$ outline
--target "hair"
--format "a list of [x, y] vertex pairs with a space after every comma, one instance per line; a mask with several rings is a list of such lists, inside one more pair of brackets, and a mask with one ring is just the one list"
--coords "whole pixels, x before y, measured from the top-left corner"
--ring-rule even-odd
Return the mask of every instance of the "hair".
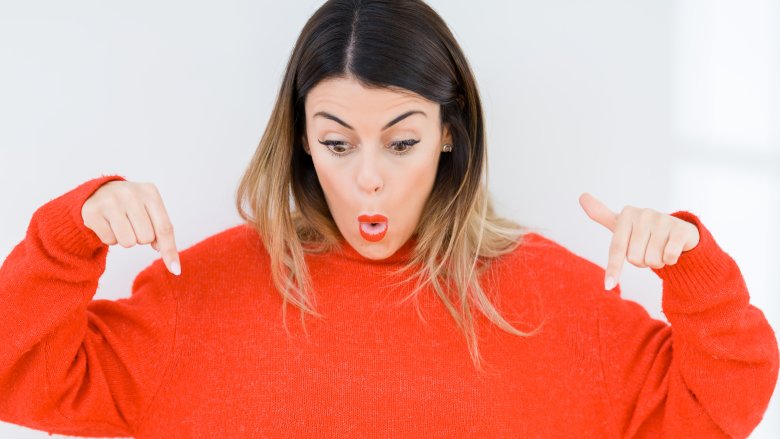
[[487, 154], [482, 106], [474, 76], [460, 47], [442, 18], [422, 0], [329, 0], [319, 7], [305, 24], [290, 56], [278, 95], [267, 126], [236, 191], [236, 206], [242, 219], [256, 230], [269, 254], [273, 282], [283, 299], [283, 318], [286, 330], [286, 306], [288, 302], [300, 309], [302, 323], [305, 312], [322, 319], [318, 311], [303, 253], [321, 253], [339, 249], [341, 235], [329, 211], [310, 156], [303, 151], [302, 137], [305, 132], [304, 102], [308, 92], [322, 80], [334, 78], [354, 79], [367, 88], [380, 88], [413, 93], [440, 104], [441, 123], [449, 125], [453, 143], [452, 152], [441, 155], [433, 187], [424, 207], [416, 232], [416, 241], [409, 260], [398, 272], [412, 272], [406, 281], [417, 279], [415, 288], [401, 303], [419, 294], [426, 286], [431, 285], [465, 336], [471, 357], [477, 371], [482, 369], [474, 307], [500, 328], [517, 336], [530, 336], [540, 328], [528, 333], [515, 329], [498, 311], [481, 288], [478, 277], [490, 266], [490, 261], [517, 249], [530, 229], [496, 215], [488, 189]]

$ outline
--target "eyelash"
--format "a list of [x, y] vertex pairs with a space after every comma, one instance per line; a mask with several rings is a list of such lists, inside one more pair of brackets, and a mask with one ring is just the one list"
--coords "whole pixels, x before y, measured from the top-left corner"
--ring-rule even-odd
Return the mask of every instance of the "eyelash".
[[[409, 139], [408, 140], [398, 141], [391, 143], [391, 148], [399, 145], [403, 145], [409, 147], [403, 151], [396, 151], [391, 149], [391, 152], [397, 155], [404, 155], [410, 152], [415, 144], [419, 143], [419, 140]], [[327, 146], [342, 146], [347, 142], [341, 141], [330, 140], [322, 141], [318, 140], [320, 144], [326, 145], [326, 150], [333, 155], [337, 157], [342, 157], [346, 155], [346, 152], [342, 153], [337, 153]]]

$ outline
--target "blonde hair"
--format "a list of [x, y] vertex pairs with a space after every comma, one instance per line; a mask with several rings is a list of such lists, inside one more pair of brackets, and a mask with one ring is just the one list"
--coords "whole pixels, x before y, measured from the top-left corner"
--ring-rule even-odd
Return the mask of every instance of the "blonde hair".
[[450, 126], [453, 143], [452, 152], [441, 155], [433, 189], [424, 207], [416, 235], [416, 244], [407, 263], [392, 274], [410, 273], [406, 281], [416, 280], [414, 289], [402, 302], [415, 297], [429, 284], [444, 303], [465, 337], [475, 369], [482, 370], [474, 308], [503, 330], [519, 336], [533, 335], [541, 326], [530, 332], [519, 331], [503, 317], [482, 290], [479, 279], [490, 266], [490, 261], [515, 250], [530, 230], [510, 220], [497, 216], [488, 190], [487, 151], [485, 144], [482, 107], [475, 80], [462, 51], [444, 22], [434, 10], [420, 0], [387, 1], [331, 0], [322, 5], [306, 23], [290, 56], [282, 83], [266, 129], [239, 183], [235, 202], [240, 216], [257, 231], [270, 257], [273, 282], [283, 299], [283, 318], [286, 332], [286, 306], [288, 302], [300, 310], [302, 324], [305, 312], [321, 319], [303, 254], [335, 251], [339, 246], [340, 233], [330, 213], [309, 156], [303, 152], [302, 139], [305, 128], [303, 102], [308, 91], [322, 80], [334, 77], [355, 78], [367, 87], [410, 91], [441, 104], [441, 121]]

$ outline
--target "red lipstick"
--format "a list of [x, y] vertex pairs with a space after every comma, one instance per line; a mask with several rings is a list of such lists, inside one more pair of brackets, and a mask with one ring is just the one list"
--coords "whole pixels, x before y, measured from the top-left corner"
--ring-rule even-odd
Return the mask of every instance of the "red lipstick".
[[368, 241], [373, 242], [380, 241], [386, 234], [388, 227], [388, 221], [386, 217], [380, 214], [368, 215], [363, 215], [358, 216], [359, 226], [359, 230], [362, 237]]

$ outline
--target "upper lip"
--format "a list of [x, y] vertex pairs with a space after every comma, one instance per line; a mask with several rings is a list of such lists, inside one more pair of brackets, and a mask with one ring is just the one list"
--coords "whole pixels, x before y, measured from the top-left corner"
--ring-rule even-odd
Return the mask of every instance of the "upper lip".
[[387, 218], [383, 215], [379, 214], [368, 215], [364, 214], [357, 217], [360, 222], [371, 223], [387, 222]]

